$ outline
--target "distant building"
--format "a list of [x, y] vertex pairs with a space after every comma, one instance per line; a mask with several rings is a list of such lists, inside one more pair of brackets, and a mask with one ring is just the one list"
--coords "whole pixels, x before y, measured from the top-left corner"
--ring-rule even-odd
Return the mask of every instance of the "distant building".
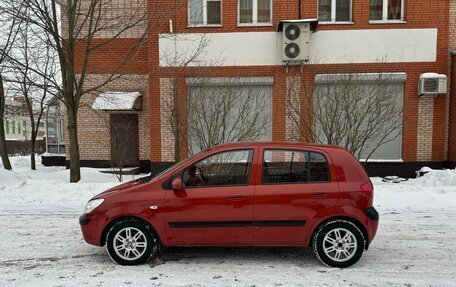
[[54, 98], [49, 103], [47, 111], [46, 120], [46, 149], [47, 153], [52, 154], [58, 154], [65, 155], [65, 134], [64, 111], [64, 107], [61, 101]]
[[[30, 150], [30, 141], [32, 132], [31, 128], [30, 117], [28, 115], [24, 97], [5, 98], [5, 112], [4, 123], [5, 135], [7, 146], [7, 150], [9, 154], [22, 153], [28, 153]], [[36, 152], [41, 153], [45, 151], [44, 143], [45, 135], [45, 123], [42, 119], [38, 132], [36, 140], [37, 141]]]

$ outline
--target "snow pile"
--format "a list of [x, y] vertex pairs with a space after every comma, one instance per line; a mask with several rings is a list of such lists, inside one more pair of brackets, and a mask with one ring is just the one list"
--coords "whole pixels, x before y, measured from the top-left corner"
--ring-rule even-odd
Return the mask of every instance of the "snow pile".
[[29, 177], [20, 175], [12, 171], [8, 171], [1, 169], [0, 170], [0, 190], [4, 189], [8, 186], [16, 186], [24, 184], [28, 179], [31, 179]]
[[429, 187], [432, 186], [456, 186], [456, 170], [452, 169], [444, 170], [434, 170], [430, 169], [423, 176], [412, 181], [410, 182], [416, 185]]
[[371, 178], [374, 185], [405, 185], [409, 186], [430, 187], [452, 187], [456, 186], [456, 169], [436, 170], [426, 167], [419, 171], [426, 173], [424, 175], [418, 178], [412, 178], [407, 180], [396, 177], [391, 177], [383, 178], [375, 177]]
[[37, 165], [37, 170], [33, 171], [30, 168], [30, 157], [19, 156], [10, 158], [13, 169], [12, 171], [8, 171], [0, 167], [0, 196], [5, 202], [21, 204], [55, 205], [68, 204], [76, 208], [80, 208], [91, 198], [95, 195], [120, 183], [114, 175], [102, 173], [96, 169], [90, 168], [81, 168], [81, 174], [82, 180], [76, 184], [69, 183], [69, 171], [64, 167], [45, 167], [40, 164], [40, 157], [36, 157]]

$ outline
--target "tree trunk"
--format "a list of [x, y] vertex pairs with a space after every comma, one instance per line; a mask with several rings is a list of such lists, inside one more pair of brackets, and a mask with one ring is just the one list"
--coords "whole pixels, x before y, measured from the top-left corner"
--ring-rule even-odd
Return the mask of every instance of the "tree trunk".
[[35, 141], [36, 135], [35, 138], [32, 131], [31, 148], [31, 168], [32, 170], [36, 170], [35, 153], [35, 147], [36, 143]]
[[10, 170], [12, 169], [11, 164], [8, 157], [6, 147], [6, 143], [4, 125], [5, 103], [5, 96], [4, 92], [2, 75], [0, 72], [0, 155], [2, 160], [3, 166], [6, 170]]
[[80, 168], [80, 158], [78, 141], [77, 124], [77, 111], [71, 108], [67, 108], [68, 127], [69, 141], [70, 168], [70, 182], [74, 183], [79, 181], [81, 179]]

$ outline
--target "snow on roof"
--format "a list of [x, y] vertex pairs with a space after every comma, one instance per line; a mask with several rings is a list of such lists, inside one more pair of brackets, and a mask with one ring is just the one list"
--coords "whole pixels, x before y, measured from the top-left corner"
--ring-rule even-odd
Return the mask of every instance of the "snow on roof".
[[5, 106], [12, 106], [21, 107], [23, 104], [22, 103], [18, 101], [13, 98], [9, 97], [5, 97]]
[[311, 19], [304, 19], [286, 20], [280, 20], [277, 27], [277, 32], [279, 32], [283, 31], [283, 24], [286, 23], [310, 23], [311, 28], [311, 32], [315, 30], [317, 26], [319, 21], [318, 19], [313, 19], [313, 18]]
[[130, 110], [135, 109], [135, 101], [142, 95], [138, 92], [106, 92], [102, 93], [97, 97], [92, 105], [92, 109], [97, 110]]
[[422, 78], [446, 78], [446, 75], [435, 73], [424, 73], [419, 77]]

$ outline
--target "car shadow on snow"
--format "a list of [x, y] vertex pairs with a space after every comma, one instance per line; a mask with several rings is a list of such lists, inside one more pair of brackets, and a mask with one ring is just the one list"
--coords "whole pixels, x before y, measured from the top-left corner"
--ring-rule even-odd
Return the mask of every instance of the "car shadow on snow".
[[[161, 252], [157, 259], [150, 262], [149, 266], [153, 267], [167, 263], [180, 264], [210, 263], [217, 264], [230, 264], [237, 265], [266, 263], [271, 265], [287, 263], [291, 265], [298, 265], [321, 266], [319, 262], [316, 258], [311, 248], [295, 247], [165, 247]], [[112, 264], [111, 260], [104, 249], [99, 249], [84, 259], [104, 264], [107, 263]]]
[[187, 264], [198, 262], [229, 263], [256, 263], [267, 262], [270, 264], [287, 262], [291, 264], [305, 264], [314, 265], [319, 264], [313, 253], [311, 248], [293, 247], [174, 247], [170, 248], [164, 248], [159, 258], [166, 264], [168, 262], [177, 262]]

